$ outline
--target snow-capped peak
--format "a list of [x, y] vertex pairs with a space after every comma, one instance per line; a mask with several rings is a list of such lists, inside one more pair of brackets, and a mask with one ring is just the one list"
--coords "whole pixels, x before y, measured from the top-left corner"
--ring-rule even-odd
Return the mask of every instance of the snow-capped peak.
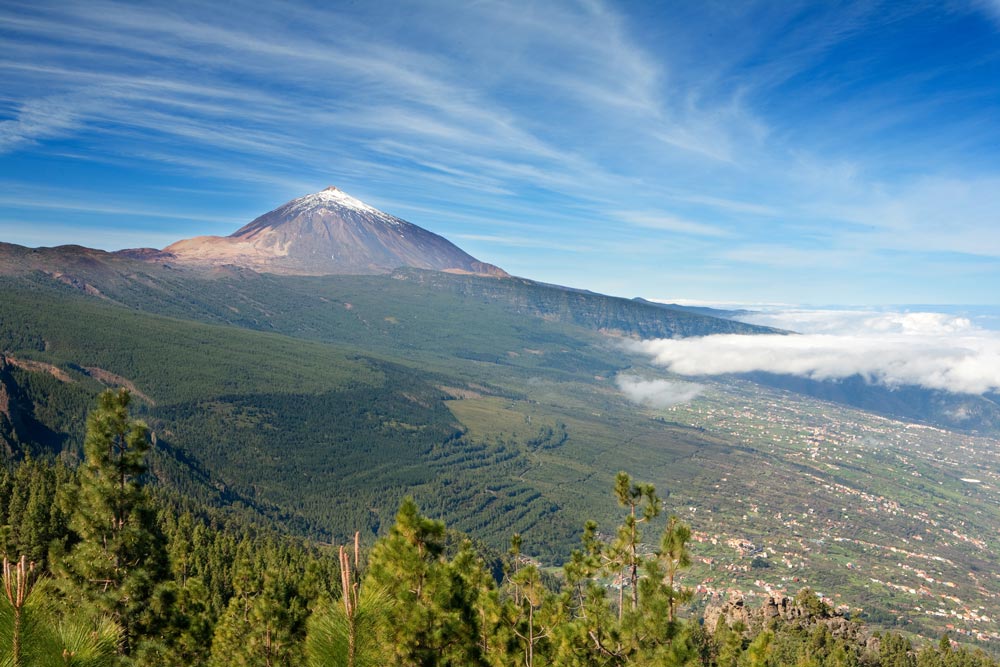
[[380, 211], [351, 196], [335, 187], [331, 186], [319, 192], [302, 197], [292, 201], [286, 206], [295, 211], [320, 207], [332, 207], [357, 211], [382, 216], [387, 215]]

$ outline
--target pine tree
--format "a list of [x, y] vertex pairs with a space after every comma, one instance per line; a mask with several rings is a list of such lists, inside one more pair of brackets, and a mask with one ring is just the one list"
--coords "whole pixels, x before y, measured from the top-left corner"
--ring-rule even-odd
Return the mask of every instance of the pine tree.
[[0, 600], [0, 646], [3, 650], [3, 655], [8, 656], [11, 667], [23, 667], [31, 661], [25, 657], [26, 648], [29, 655], [44, 643], [37, 621], [34, 617], [35, 607], [32, 603], [32, 585], [35, 574], [33, 562], [29, 567], [26, 557], [22, 557], [16, 564], [3, 558], [2, 580], [3, 596]]
[[57, 500], [60, 487], [68, 483], [71, 475], [65, 467], [38, 461], [29, 457], [19, 463], [11, 475], [5, 475], [6, 483], [0, 482], [0, 493], [6, 501], [0, 505], [0, 524], [5, 528], [3, 538], [0, 542], [0, 550], [10, 557], [25, 556], [41, 571], [46, 568], [48, 553], [53, 541], [64, 536], [66, 532], [68, 519]]
[[671, 516], [662, 538], [658, 557], [665, 569], [666, 575], [667, 592], [670, 597], [669, 610], [669, 620], [672, 624], [676, 619], [676, 609], [679, 602], [685, 601], [691, 597], [691, 592], [682, 588], [679, 592], [676, 587], [676, 578], [680, 570], [690, 567], [691, 563], [690, 554], [687, 548], [687, 544], [691, 536], [691, 529], [675, 516]]
[[65, 618], [59, 618], [47, 601], [53, 596], [43, 583], [39, 586], [37, 570], [23, 557], [15, 563], [4, 559], [0, 585], [0, 663], [3, 667], [58, 667], [112, 667], [121, 638], [120, 628], [107, 618], [96, 619], [92, 616], [78, 611]]
[[[613, 546], [613, 551], [627, 576], [631, 592], [631, 608], [634, 612], [638, 606], [638, 581], [641, 562], [638, 551], [641, 535], [639, 524], [649, 521], [658, 515], [660, 510], [660, 501], [652, 484], [634, 483], [626, 472], [622, 471], [616, 475], [615, 494], [619, 504], [630, 509], [623, 524], [619, 529], [617, 538]], [[621, 620], [624, 606], [623, 592], [625, 584], [624, 579], [619, 590], [619, 620]], [[637, 514], [637, 509], [642, 505], [641, 516]]]
[[208, 664], [212, 667], [294, 667], [303, 663], [301, 638], [298, 634], [294, 618], [300, 615], [302, 600], [296, 595], [289, 595], [289, 583], [285, 572], [267, 571], [260, 585], [260, 589], [250, 597], [234, 597], [215, 629], [210, 660]]
[[[627, 653], [618, 616], [612, 608], [605, 587], [598, 579], [603, 573], [621, 574], [620, 559], [599, 539], [597, 523], [587, 520], [581, 540], [583, 548], [572, 552], [570, 561], [563, 567], [568, 590], [561, 600], [563, 621], [553, 624], [553, 644], [556, 663], [562, 665], [582, 666], [596, 665], [609, 666], [625, 664]], [[617, 610], [621, 610], [621, 591]]]
[[135, 639], [145, 629], [139, 619], [152, 595], [156, 583], [164, 575], [165, 561], [164, 542], [140, 478], [146, 469], [144, 459], [148, 447], [148, 429], [144, 423], [131, 419], [129, 412], [130, 394], [123, 389], [118, 391], [107, 390], [99, 396], [97, 408], [88, 416], [84, 445], [85, 461], [79, 473], [79, 486], [72, 501], [75, 509], [70, 519], [70, 528], [77, 538], [56, 568], [70, 581], [70, 594], [77, 593], [120, 625], [125, 631], [124, 652], [130, 652]]
[[293, 550], [286, 544], [273, 539], [255, 540], [244, 537], [238, 547], [231, 577], [234, 593], [215, 628], [209, 665], [213, 667], [293, 667], [304, 663], [303, 648], [308, 605], [313, 598], [304, 588], [304, 565], [298, 560], [302, 554]]
[[537, 644], [550, 635], [550, 630], [540, 625], [538, 618], [539, 611], [550, 595], [542, 583], [538, 568], [533, 564], [521, 569], [510, 579], [509, 584], [516, 593], [513, 605], [516, 613], [513, 618], [513, 631], [523, 648], [523, 664], [527, 667], [535, 667]]
[[715, 648], [716, 657], [715, 662], [719, 667], [736, 667], [743, 650], [743, 634], [745, 627], [740, 623], [734, 628], [729, 628], [724, 619], [720, 619], [712, 641]]
[[394, 650], [393, 663], [406, 666], [426, 664], [433, 661], [437, 619], [429, 602], [427, 584], [440, 566], [445, 534], [444, 524], [422, 516], [412, 498], [403, 501], [397, 514], [396, 522], [388, 535], [374, 546], [364, 587], [370, 586], [386, 590], [396, 601], [396, 605], [383, 628], [383, 643]]
[[485, 664], [479, 626], [482, 613], [476, 606], [479, 600], [477, 587], [488, 585], [481, 561], [473, 555], [468, 544], [464, 544], [455, 560], [449, 563], [444, 557], [445, 531], [444, 524], [422, 516], [412, 498], [405, 498], [389, 535], [378, 542], [372, 552], [368, 572], [363, 587], [372, 586], [385, 591], [396, 601], [382, 625], [380, 640], [394, 652], [387, 663], [404, 667], [435, 665], [473, 666]]
[[771, 631], [763, 631], [756, 636], [747, 648], [745, 653], [741, 662], [745, 667], [766, 667], [770, 664], [769, 659], [771, 653], [774, 635]]
[[339, 551], [341, 599], [313, 614], [309, 620], [305, 650], [310, 667], [379, 667], [385, 664], [386, 652], [377, 639], [378, 626], [393, 605], [393, 599], [383, 591], [370, 586], [361, 589], [358, 573], [360, 562], [360, 536], [356, 532], [353, 551], [353, 562], [347, 549], [341, 545]]

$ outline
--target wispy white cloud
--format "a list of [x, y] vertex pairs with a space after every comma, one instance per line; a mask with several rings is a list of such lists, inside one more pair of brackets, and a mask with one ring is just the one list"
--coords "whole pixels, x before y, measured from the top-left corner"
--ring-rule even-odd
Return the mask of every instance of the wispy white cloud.
[[711, 225], [695, 222], [664, 213], [657, 213], [634, 211], [622, 211], [614, 213], [617, 218], [631, 225], [644, 228], [660, 230], [683, 234], [690, 234], [698, 236], [723, 237], [732, 235], [728, 231]]
[[844, 202], [829, 208], [827, 213], [868, 228], [868, 232], [851, 231], [854, 237], [865, 241], [871, 246], [901, 250], [931, 250], [1000, 257], [1000, 177], [964, 179], [928, 175], [901, 186], [873, 188], [850, 203]]
[[589, 251], [593, 249], [587, 246], [576, 244], [561, 244], [548, 241], [543, 237], [522, 237], [502, 235], [488, 235], [466, 234], [459, 233], [454, 235], [455, 238], [474, 241], [483, 241], [504, 246], [510, 246], [526, 248], [537, 248], [576, 253]]
[[[186, 169], [208, 176], [273, 183], [304, 181], [302, 172], [334, 174], [319, 182], [337, 180], [335, 172], [371, 182], [380, 174], [395, 187], [414, 179], [430, 185], [429, 192], [445, 188], [462, 193], [466, 202], [513, 195], [524, 182], [555, 191], [591, 196], [594, 182], [610, 187], [619, 180], [573, 150], [547, 142], [528, 129], [524, 118], [500, 105], [489, 89], [470, 86], [468, 76], [447, 59], [369, 35], [369, 31], [334, 12], [304, 11], [318, 25], [343, 28], [332, 32], [289, 33], [280, 22], [252, 21], [216, 22], [220, 16], [190, 18], [179, 12], [106, 3], [83, 12], [72, 8], [14, 21], [19, 29], [42, 40], [58, 33], [60, 42], [46, 45], [45, 64], [14, 63], [11, 69], [46, 77], [49, 89], [72, 85], [74, 99], [102, 104], [89, 118], [72, 117], [73, 123], [50, 116], [45, 124], [21, 122], [2, 147], [11, 151], [28, 138], [99, 132], [104, 146], [167, 170]], [[108, 51], [91, 53], [104, 63], [74, 69], [74, 44], [104, 44]], [[190, 67], [199, 67], [198, 84], [188, 84]], [[518, 13], [505, 9], [506, 20], [516, 22]], [[288, 188], [290, 195], [300, 195], [301, 188]]]
[[0, 155], [19, 149], [42, 140], [60, 137], [78, 130], [85, 125], [85, 108], [95, 106], [78, 95], [55, 95], [27, 100], [18, 106], [15, 119], [0, 121]]
[[861, 247], [853, 249], [807, 246], [790, 246], [781, 242], [767, 245], [755, 243], [745, 244], [720, 251], [719, 255], [727, 261], [760, 265], [780, 269], [794, 268], [807, 269], [819, 266], [830, 268], [841, 268], [857, 265], [857, 259], [871, 255], [870, 250]]
[[780, 210], [774, 206], [743, 201], [728, 199], [723, 197], [683, 193], [679, 193], [671, 196], [673, 200], [701, 205], [733, 213], [760, 216], [775, 216], [780, 214]]
[[16, 209], [25, 209], [47, 211], [67, 211], [136, 218], [152, 218], [242, 225], [246, 222], [236, 217], [205, 216], [203, 212], [193, 211], [187, 213], [162, 210], [154, 207], [143, 208], [127, 206], [116, 206], [79, 199], [66, 198], [65, 193], [49, 194], [49, 196], [42, 195], [35, 198], [12, 196], [0, 194], [0, 206]]
[[996, 22], [998, 27], [1000, 27], [1000, 0], [979, 0], [977, 4]]
[[656, 408], [664, 408], [674, 405], [691, 401], [703, 392], [705, 388], [702, 384], [680, 381], [672, 381], [659, 379], [649, 380], [637, 376], [620, 374], [615, 377], [616, 384], [620, 390], [626, 397], [631, 402]]
[[[702, 296], [725, 298], [726, 285], [762, 285], [775, 292], [795, 284], [811, 269], [833, 290], [860, 274], [898, 289], [927, 266], [924, 254], [963, 256], [935, 273], [953, 280], [953, 294], [970, 285], [958, 275], [967, 256], [1000, 258], [1000, 178], [989, 148], [998, 137], [987, 92], [957, 87], [928, 96], [920, 82], [947, 75], [947, 67], [873, 79], [881, 49], [852, 49], [848, 60], [839, 51], [915, 15], [936, 11], [932, 5], [778, 3], [708, 3], [649, 7], [604, 0], [573, 0], [455, 3], [432, 0], [338, 4], [187, 3], [42, 0], [1, 6], [0, 154], [16, 157], [29, 153], [138, 174], [148, 182], [174, 178], [224, 184], [263, 207], [333, 183], [373, 201], [403, 202], [409, 211], [449, 209], [446, 230], [495, 247], [494, 262], [524, 262], [523, 249], [577, 247], [583, 257], [560, 276], [542, 267], [548, 280], [637, 293], [680, 275], [702, 288]], [[511, 222], [532, 223], [544, 238], [529, 244], [528, 228], [499, 244]], [[972, 98], [984, 100], [977, 114], [939, 113], [933, 104], [962, 109]], [[642, 276], [630, 270], [638, 257], [657, 254]], [[971, 12], [995, 9], [995, 0], [982, 0]], [[156, 219], [184, 218], [185, 210], [169, 210]], [[978, 265], [981, 276], [996, 276], [996, 266]], [[764, 280], [764, 271], [780, 271], [784, 280]], [[802, 298], [771, 293], [759, 299]], [[434, 225], [431, 215], [413, 222]]]

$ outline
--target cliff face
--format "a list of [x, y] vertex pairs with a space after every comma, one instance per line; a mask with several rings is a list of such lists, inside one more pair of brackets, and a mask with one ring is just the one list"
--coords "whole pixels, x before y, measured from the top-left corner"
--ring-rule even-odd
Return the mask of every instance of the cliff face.
[[27, 442], [42, 445], [42, 451], [56, 452], [62, 443], [62, 438], [36, 419], [34, 403], [18, 382], [13, 372], [15, 368], [32, 372], [47, 372], [29, 362], [21, 361], [0, 353], [0, 451], [6, 459], [28, 453], [37, 454], [42, 453]]
[[428, 272], [402, 269], [394, 272], [392, 278], [411, 281], [467, 297], [478, 298], [516, 313], [581, 326], [611, 334], [644, 339], [682, 337], [726, 333], [779, 333], [776, 330], [725, 319], [676, 310], [634, 300], [608, 296], [586, 291], [544, 284], [521, 278], [510, 278], [502, 280], [488, 280], [475, 276], [451, 276]]

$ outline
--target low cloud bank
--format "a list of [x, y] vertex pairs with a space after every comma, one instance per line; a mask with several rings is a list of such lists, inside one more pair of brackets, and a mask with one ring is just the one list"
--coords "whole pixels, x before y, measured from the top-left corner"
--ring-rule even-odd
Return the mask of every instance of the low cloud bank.
[[615, 378], [617, 386], [628, 399], [637, 404], [646, 405], [656, 408], [664, 408], [692, 400], [703, 391], [704, 386], [696, 383], [661, 380], [646, 380], [636, 376], [619, 375]]
[[966, 318], [938, 313], [893, 313], [858, 311], [799, 311], [757, 314], [743, 319], [756, 323], [807, 332], [802, 335], [717, 335], [698, 338], [653, 340], [630, 343], [630, 349], [650, 356], [655, 363], [681, 375], [693, 376], [756, 372], [793, 375], [818, 380], [835, 380], [860, 375], [870, 382], [892, 387], [911, 385], [957, 393], [978, 394], [1000, 391], [1000, 333], [977, 328]]
[[809, 334], [829, 334], [871, 336], [894, 334], [906, 336], [922, 335], [927, 336], [948, 336], [965, 333], [972, 334], [983, 333], [967, 317], [935, 312], [886, 312], [863, 310], [817, 310], [796, 309], [768, 312], [755, 312], [738, 317], [739, 321]]

